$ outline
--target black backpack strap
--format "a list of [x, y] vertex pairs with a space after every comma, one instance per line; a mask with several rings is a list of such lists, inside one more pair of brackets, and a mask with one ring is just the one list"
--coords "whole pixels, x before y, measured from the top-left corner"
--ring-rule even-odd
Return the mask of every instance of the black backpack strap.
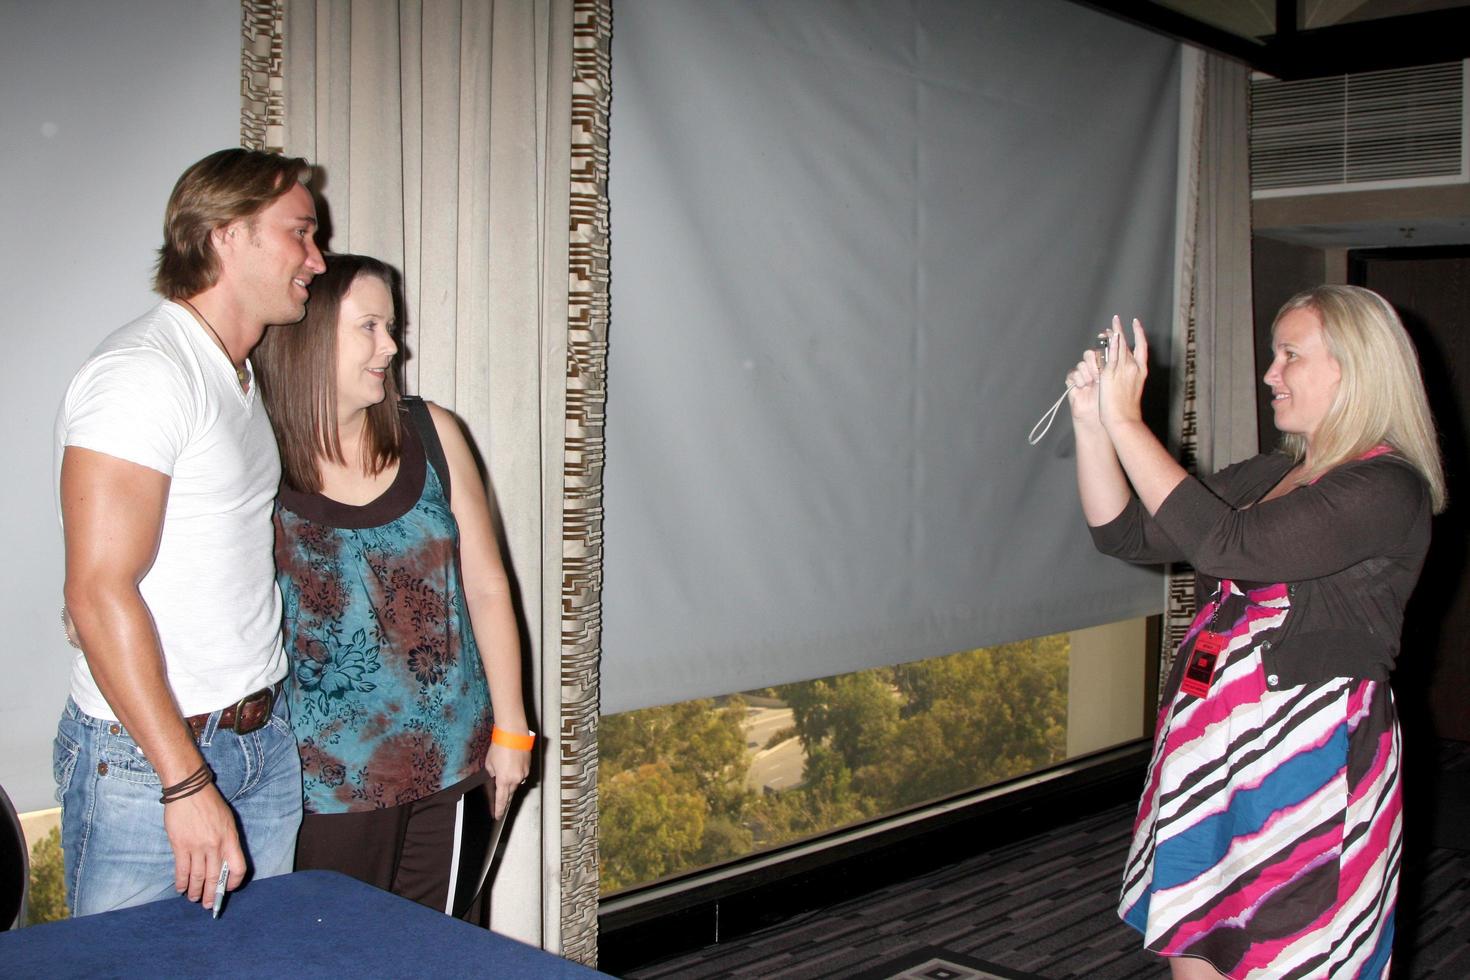
[[419, 396], [400, 396], [400, 404], [406, 412], [423, 448], [427, 459], [437, 475], [443, 488], [446, 503], [451, 501], [451, 484], [449, 466], [426, 402]]

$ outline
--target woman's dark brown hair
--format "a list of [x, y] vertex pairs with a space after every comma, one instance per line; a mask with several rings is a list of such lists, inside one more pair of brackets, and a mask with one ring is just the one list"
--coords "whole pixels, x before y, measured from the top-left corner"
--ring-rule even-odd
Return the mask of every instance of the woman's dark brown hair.
[[[326, 271], [312, 281], [306, 315], [300, 323], [270, 326], [251, 357], [262, 396], [279, 442], [284, 485], [301, 493], [318, 493], [322, 486], [319, 459], [327, 459], [345, 465], [338, 433], [336, 369], [338, 319], [342, 301], [354, 282], [365, 276], [381, 280], [397, 304], [397, 273], [388, 265], [372, 257], [348, 254], [326, 255]], [[384, 378], [384, 399], [366, 410], [361, 464], [365, 472], [374, 476], [399, 458], [401, 443], [396, 361]]]

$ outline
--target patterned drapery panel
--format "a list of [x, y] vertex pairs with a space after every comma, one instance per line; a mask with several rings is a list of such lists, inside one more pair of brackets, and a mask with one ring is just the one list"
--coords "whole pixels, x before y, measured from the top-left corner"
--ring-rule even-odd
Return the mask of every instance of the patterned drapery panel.
[[284, 121], [283, 28], [284, 13], [282, 0], [242, 0], [242, 68], [241, 147], [279, 152], [283, 149]]
[[598, 860], [597, 739], [602, 575], [602, 480], [609, 282], [608, 136], [611, 76], [611, 0], [576, 0], [574, 11], [566, 415], [562, 571], [563, 628], [561, 658], [562, 709], [561, 806], [563, 956], [593, 965], [597, 954]]
[[[1169, 565], [1166, 576], [1166, 603], [1160, 635], [1158, 696], [1161, 702], [1165, 695], [1163, 680], [1168, 677], [1177, 651], [1186, 636], [1196, 611], [1193, 568], [1185, 562]], [[1178, 346], [1184, 351], [1183, 361], [1184, 369], [1179, 402], [1182, 421], [1177, 429], [1177, 455], [1184, 468], [1192, 475], [1198, 474], [1198, 416], [1196, 394], [1197, 343], [1196, 319], [1194, 314], [1196, 298], [1192, 285], [1189, 291], [1189, 308], [1185, 317], [1184, 342]]]

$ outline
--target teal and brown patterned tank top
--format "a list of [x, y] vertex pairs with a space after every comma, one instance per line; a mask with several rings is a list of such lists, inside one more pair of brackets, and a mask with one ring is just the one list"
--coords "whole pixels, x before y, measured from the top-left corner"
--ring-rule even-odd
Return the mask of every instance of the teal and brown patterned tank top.
[[289, 687], [291, 716], [302, 757], [305, 811], [320, 814], [370, 810], [415, 802], [482, 770], [490, 741], [492, 718], [488, 688], [466, 608], [458, 559], [458, 530], [441, 482], [412, 424], [404, 424], [399, 471], [391, 486], [377, 500], [359, 507], [282, 488], [275, 512], [277, 575], [283, 597], [285, 647], [292, 661]]

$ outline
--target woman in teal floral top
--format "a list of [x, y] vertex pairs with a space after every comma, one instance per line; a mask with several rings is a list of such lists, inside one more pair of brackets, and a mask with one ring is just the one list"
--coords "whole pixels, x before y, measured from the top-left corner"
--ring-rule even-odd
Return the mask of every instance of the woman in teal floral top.
[[483, 486], [469, 448], [452, 415], [436, 406], [399, 396], [394, 377], [394, 274], [388, 266], [365, 256], [336, 255], [313, 284], [307, 316], [301, 324], [271, 328], [255, 355], [261, 389], [280, 443], [284, 476], [276, 514], [278, 576], [284, 599], [286, 648], [293, 661], [290, 707], [303, 763], [305, 815], [297, 846], [297, 867], [335, 869], [435, 908], [453, 908], [460, 809], [479, 796], [466, 794], [488, 780], [497, 819], [529, 772], [530, 737], [522, 699], [519, 642], [511, 597]]

